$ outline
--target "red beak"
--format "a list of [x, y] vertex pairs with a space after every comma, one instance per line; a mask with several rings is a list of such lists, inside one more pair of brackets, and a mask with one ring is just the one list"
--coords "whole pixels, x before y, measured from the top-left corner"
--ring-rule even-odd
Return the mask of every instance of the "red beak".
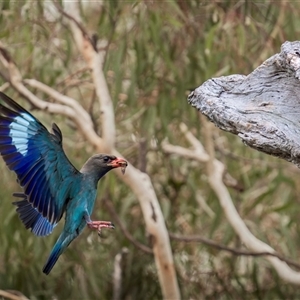
[[116, 158], [115, 160], [111, 161], [108, 165], [112, 166], [114, 168], [118, 168], [120, 167], [123, 174], [125, 173], [125, 170], [128, 164], [127, 161], [122, 158]]

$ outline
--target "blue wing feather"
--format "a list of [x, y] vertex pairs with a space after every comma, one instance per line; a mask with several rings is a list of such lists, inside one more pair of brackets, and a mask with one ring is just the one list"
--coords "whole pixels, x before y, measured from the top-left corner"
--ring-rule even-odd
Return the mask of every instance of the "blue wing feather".
[[15, 193], [14, 196], [21, 198], [24, 200], [18, 201], [12, 203], [17, 206], [17, 211], [21, 220], [23, 223], [26, 229], [31, 229], [31, 231], [35, 234], [39, 236], [43, 236], [48, 235], [52, 232], [55, 225], [52, 224], [37, 211], [37, 209], [33, 208], [31, 204], [28, 202], [27, 197], [25, 194], [21, 193]]
[[23, 200], [16, 202], [17, 210], [24, 225], [38, 235], [45, 235], [50, 233], [55, 225], [61, 218], [65, 208], [66, 204], [70, 197], [70, 189], [71, 185], [76, 184], [76, 177], [82, 174], [70, 163], [63, 150], [62, 145], [62, 136], [60, 130], [57, 125], [53, 125], [53, 135], [31, 114], [7, 96], [0, 92], [0, 96], [6, 105], [0, 104], [0, 153], [8, 167], [16, 173], [19, 183], [23, 188]]

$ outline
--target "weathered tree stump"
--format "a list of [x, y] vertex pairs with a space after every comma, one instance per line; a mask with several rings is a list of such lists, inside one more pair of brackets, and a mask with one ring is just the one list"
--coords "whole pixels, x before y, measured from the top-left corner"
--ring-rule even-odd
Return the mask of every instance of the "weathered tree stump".
[[205, 82], [191, 93], [188, 98], [189, 103], [200, 111], [205, 115], [217, 126], [223, 130], [228, 131], [239, 136], [245, 144], [267, 154], [274, 155], [292, 162], [300, 168], [300, 49], [300, 41], [286, 42], [281, 46], [281, 52], [272, 56], [250, 74], [248, 76], [240, 75], [234, 75], [211, 79]]

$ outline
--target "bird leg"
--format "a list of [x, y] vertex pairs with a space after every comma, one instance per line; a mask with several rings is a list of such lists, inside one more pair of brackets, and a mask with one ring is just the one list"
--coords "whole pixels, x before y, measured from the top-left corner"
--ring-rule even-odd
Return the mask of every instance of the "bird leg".
[[89, 214], [86, 212], [84, 216], [85, 219], [88, 227], [91, 229], [97, 229], [98, 231], [98, 235], [101, 236], [101, 232], [102, 228], [107, 228], [114, 229], [115, 227], [113, 223], [109, 221], [92, 221], [90, 218]]
[[101, 232], [102, 228], [107, 228], [114, 229], [115, 227], [113, 223], [109, 221], [87, 221], [87, 224], [90, 229], [97, 229], [98, 231], [98, 235], [101, 236]]

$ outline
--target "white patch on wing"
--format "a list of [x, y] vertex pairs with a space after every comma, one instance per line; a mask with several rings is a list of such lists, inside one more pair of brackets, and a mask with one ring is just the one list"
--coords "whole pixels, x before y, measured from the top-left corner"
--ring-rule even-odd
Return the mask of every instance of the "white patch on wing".
[[32, 122], [32, 121], [34, 122], [37, 120], [33, 119], [35, 118], [30, 115], [26, 113], [21, 113], [22, 118], [26, 119], [27, 121]]
[[17, 116], [11, 124], [9, 125], [10, 131], [9, 135], [12, 139], [12, 143], [16, 148], [18, 152], [24, 156], [26, 156], [26, 155], [28, 151], [28, 141], [31, 136], [33, 135], [28, 132], [30, 131], [28, 127], [30, 125], [30, 121], [35, 121], [32, 117], [26, 114], [21, 114], [21, 116]]

